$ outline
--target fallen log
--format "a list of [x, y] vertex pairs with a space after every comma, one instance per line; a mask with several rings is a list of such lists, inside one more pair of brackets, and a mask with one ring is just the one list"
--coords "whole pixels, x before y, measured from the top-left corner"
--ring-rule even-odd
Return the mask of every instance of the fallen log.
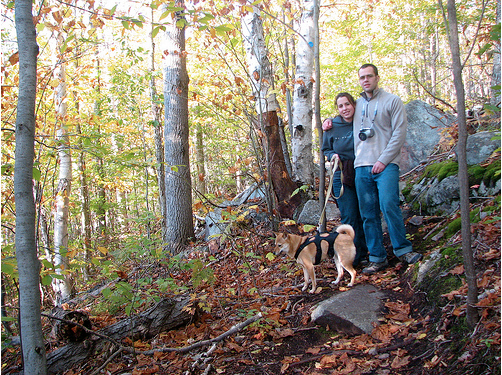
[[107, 336], [111, 341], [119, 342], [128, 336], [133, 341], [140, 339], [147, 339], [155, 336], [161, 332], [186, 325], [194, 319], [194, 316], [184, 309], [190, 302], [190, 296], [184, 295], [178, 297], [167, 299], [163, 299], [146, 311], [142, 313], [123, 320], [97, 331], [99, 336], [94, 335], [82, 342], [75, 343], [71, 343], [55, 350], [47, 355], [47, 369], [49, 374], [56, 374], [61, 373], [82, 362], [96, 353], [101, 353], [108, 341], [102, 339]]

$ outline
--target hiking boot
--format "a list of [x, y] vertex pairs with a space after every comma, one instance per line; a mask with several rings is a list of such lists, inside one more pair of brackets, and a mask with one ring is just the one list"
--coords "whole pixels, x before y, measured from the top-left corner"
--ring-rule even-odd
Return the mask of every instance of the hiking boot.
[[363, 268], [368, 266], [369, 265], [369, 261], [367, 259], [364, 259], [360, 260], [355, 260], [353, 263], [353, 267], [358, 268]]
[[422, 254], [417, 253], [412, 251], [412, 252], [407, 253], [398, 257], [400, 261], [405, 263], [412, 264], [413, 264], [421, 260], [422, 258]]
[[362, 271], [363, 274], [369, 274], [367, 275], [373, 274], [382, 270], [388, 267], [388, 262], [386, 258], [383, 262], [370, 262], [368, 267], [364, 268]]

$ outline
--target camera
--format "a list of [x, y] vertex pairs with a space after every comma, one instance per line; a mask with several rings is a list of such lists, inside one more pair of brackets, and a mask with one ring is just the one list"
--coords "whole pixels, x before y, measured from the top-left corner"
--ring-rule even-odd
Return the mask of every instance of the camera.
[[375, 134], [375, 132], [373, 128], [361, 128], [359, 134], [359, 139], [362, 141], [364, 141], [374, 136]]

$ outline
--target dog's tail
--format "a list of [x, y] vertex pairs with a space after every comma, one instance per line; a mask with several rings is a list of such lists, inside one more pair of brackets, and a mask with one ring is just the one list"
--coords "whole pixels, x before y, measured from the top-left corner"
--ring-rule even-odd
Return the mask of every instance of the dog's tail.
[[355, 234], [354, 230], [351, 225], [347, 224], [344, 224], [337, 227], [336, 231], [341, 234], [348, 234], [352, 239], [353, 240], [355, 236]]

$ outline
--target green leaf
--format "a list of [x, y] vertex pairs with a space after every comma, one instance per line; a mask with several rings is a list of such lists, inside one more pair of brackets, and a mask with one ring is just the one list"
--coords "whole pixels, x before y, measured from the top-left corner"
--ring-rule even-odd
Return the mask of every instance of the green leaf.
[[8, 163], [1, 166], [1, 175], [4, 176], [11, 176], [14, 169], [12, 164]]
[[315, 229], [316, 229], [316, 226], [312, 225], [304, 225], [304, 227], [303, 227], [305, 232], [310, 232]]
[[46, 275], [42, 277], [42, 285], [45, 285], [46, 286], [51, 284], [52, 282], [52, 276], [50, 275]]
[[46, 259], [42, 259], [41, 261], [44, 267], [48, 269], [53, 269], [54, 267], [54, 266], [51, 262]]
[[204, 13], [204, 17], [200, 18], [198, 21], [200, 23], [207, 23], [211, 20], [215, 18], [212, 14], [208, 13]]
[[277, 257], [271, 252], [269, 252], [266, 254], [266, 258], [271, 261], [272, 261]]
[[105, 298], [108, 298], [112, 293], [111, 289], [110, 288], [106, 288], [104, 289], [103, 289], [101, 293], [102, 293]]
[[114, 6], [110, 11], [110, 16], [113, 16], [115, 14], [116, 10], [118, 4]]
[[135, 19], [133, 19], [130, 21], [140, 28], [144, 27], [143, 26], [143, 22], [140, 22], [142, 21]]
[[159, 21], [162, 20], [168, 16], [173, 12], [168, 10], [163, 13], [162, 14], [159, 19]]
[[486, 52], [492, 45], [490, 43], [486, 43], [476, 54], [476, 55], [480, 56]]
[[159, 26], [155, 27], [152, 31], [152, 38], [153, 38], [159, 33], [161, 26]]
[[187, 25], [187, 21], [184, 19], [180, 19], [176, 22], [176, 26], [181, 29], [182, 28], [183, 28]]
[[37, 181], [40, 181], [41, 177], [41, 173], [39, 169], [34, 167], [33, 168], [33, 179]]
[[122, 24], [125, 29], [130, 30], [130, 23], [127, 21], [122, 21]]
[[7, 263], [4, 261], [2, 261], [1, 264], [1, 272], [9, 275], [13, 275], [15, 271], [14, 265]]
[[14, 317], [2, 316], [1, 319], [2, 322], [15, 321], [17, 321], [17, 318]]

